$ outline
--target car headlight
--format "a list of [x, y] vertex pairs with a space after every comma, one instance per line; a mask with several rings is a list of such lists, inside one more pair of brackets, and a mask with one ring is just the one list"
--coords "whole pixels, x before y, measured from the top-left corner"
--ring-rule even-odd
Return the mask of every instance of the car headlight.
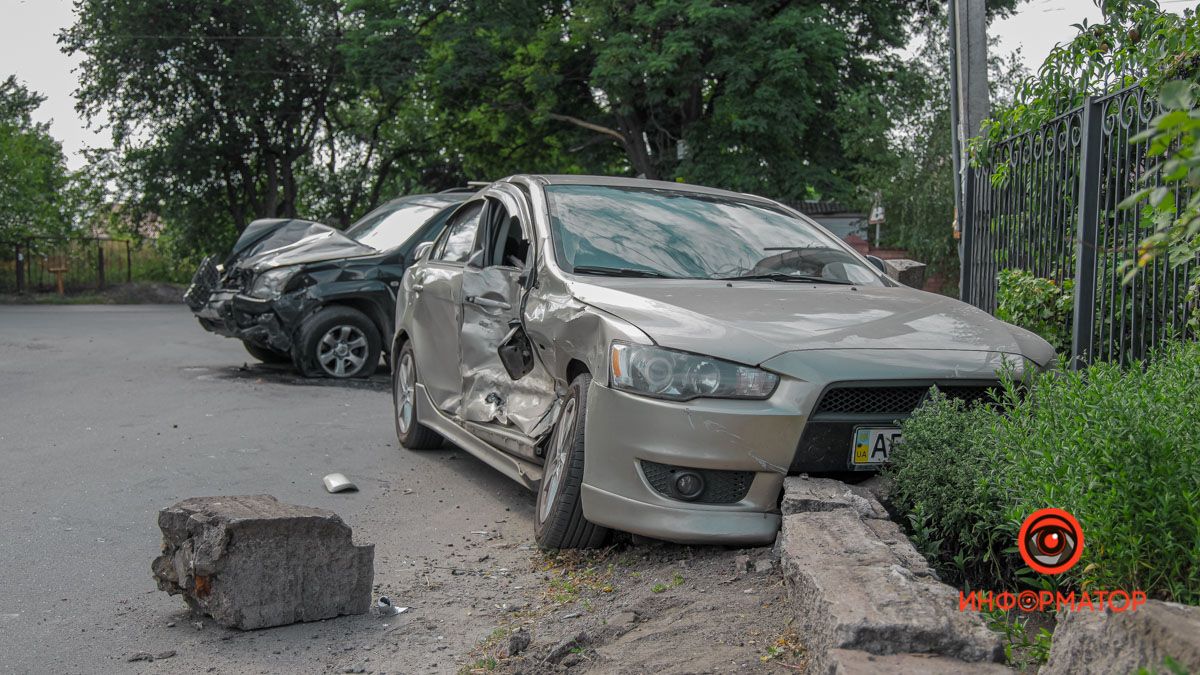
[[280, 296], [287, 283], [297, 271], [298, 266], [291, 266], [267, 270], [253, 279], [249, 293], [250, 296], [262, 299], [272, 299]]
[[713, 398], [766, 399], [772, 394], [779, 380], [777, 375], [757, 368], [699, 355], [651, 346], [614, 342], [611, 347], [610, 385], [614, 388], [654, 397], [680, 401], [703, 397]]

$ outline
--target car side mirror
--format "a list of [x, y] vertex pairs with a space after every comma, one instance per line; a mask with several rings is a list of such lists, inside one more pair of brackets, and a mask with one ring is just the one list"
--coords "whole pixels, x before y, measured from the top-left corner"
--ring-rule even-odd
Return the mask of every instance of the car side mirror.
[[479, 249], [472, 253], [466, 262], [466, 266], [475, 269], [481, 269], [484, 267], [485, 257], [485, 253], [483, 249]]
[[415, 247], [413, 257], [414, 262], [424, 260], [428, 255], [433, 246], [434, 242], [430, 241], [420, 243]]
[[871, 255], [867, 255], [866, 258], [880, 273], [887, 274], [887, 270], [883, 260], [877, 256]]

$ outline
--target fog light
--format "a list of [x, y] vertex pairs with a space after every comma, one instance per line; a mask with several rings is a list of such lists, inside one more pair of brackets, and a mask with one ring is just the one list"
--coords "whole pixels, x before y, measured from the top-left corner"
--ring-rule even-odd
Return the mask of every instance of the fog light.
[[699, 474], [691, 471], [682, 471], [675, 475], [674, 481], [675, 495], [681, 499], [690, 501], [698, 498], [704, 490], [705, 484], [703, 477]]

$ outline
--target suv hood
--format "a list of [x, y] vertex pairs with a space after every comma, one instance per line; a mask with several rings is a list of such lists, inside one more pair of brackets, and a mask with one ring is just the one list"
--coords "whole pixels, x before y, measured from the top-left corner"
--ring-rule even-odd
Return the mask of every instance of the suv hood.
[[799, 350], [842, 349], [904, 349], [981, 351], [1023, 354], [1013, 327], [972, 306], [950, 298], [905, 287], [881, 287], [772, 282], [598, 278], [594, 281], [570, 283], [573, 294], [581, 301], [626, 320], [645, 332], [659, 345], [756, 365], [780, 353]]
[[251, 222], [239, 238], [225, 264], [226, 268], [237, 267], [251, 270], [256, 273], [269, 269], [283, 266], [342, 258], [367, 256], [379, 253], [374, 248], [358, 243], [332, 227], [311, 221], [295, 219], [265, 219]]

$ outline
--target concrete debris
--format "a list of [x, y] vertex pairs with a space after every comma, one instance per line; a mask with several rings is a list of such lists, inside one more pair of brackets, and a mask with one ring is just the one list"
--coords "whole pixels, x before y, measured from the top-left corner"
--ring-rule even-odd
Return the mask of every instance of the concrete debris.
[[507, 647], [507, 656], [510, 657], [516, 656], [528, 648], [532, 640], [531, 633], [525, 628], [520, 628], [510, 635]]
[[358, 491], [358, 487], [342, 473], [331, 473], [323, 477], [323, 483], [326, 490], [330, 493], [336, 493], [346, 491]]
[[[1144, 669], [1150, 672], [1200, 672], [1200, 607], [1150, 600], [1135, 611], [1114, 612], [1110, 610], [1092, 612], [1088, 611], [1060, 612], [1048, 663], [1039, 671], [1044, 675], [1116, 673], [1133, 673]], [[1166, 657], [1173, 659], [1183, 670], [1178, 671], [1166, 665]]]
[[862, 659], [843, 655], [837, 664], [833, 658], [837, 650], [850, 650], [877, 656], [912, 654], [930, 654], [952, 658], [959, 671], [970, 671], [970, 663], [999, 661], [1003, 654], [999, 636], [988, 629], [980, 615], [958, 611], [957, 591], [937, 581], [923, 557], [919, 555], [895, 525], [886, 519], [886, 510], [869, 492], [858, 493], [841, 482], [828, 479], [788, 478], [785, 482], [782, 529], [779, 544], [781, 562], [801, 632], [808, 637], [807, 644], [813, 655], [812, 672], [860, 672], [849, 668]]
[[365, 613], [371, 605], [374, 546], [353, 544], [351, 528], [331, 511], [281, 503], [269, 495], [207, 497], [187, 499], [159, 512], [159, 525], [163, 535], [163, 552], [151, 565], [160, 590], [181, 595], [194, 610], [209, 616], [220, 625], [246, 630]]
[[886, 275], [906, 286], [919, 289], [923, 287], [926, 275], [926, 264], [908, 259], [889, 259], [883, 261], [886, 269]]
[[557, 663], [561, 661], [576, 649], [585, 647], [590, 642], [590, 636], [585, 632], [582, 631], [575, 636], [557, 643], [550, 651], [545, 659], [545, 663]]

